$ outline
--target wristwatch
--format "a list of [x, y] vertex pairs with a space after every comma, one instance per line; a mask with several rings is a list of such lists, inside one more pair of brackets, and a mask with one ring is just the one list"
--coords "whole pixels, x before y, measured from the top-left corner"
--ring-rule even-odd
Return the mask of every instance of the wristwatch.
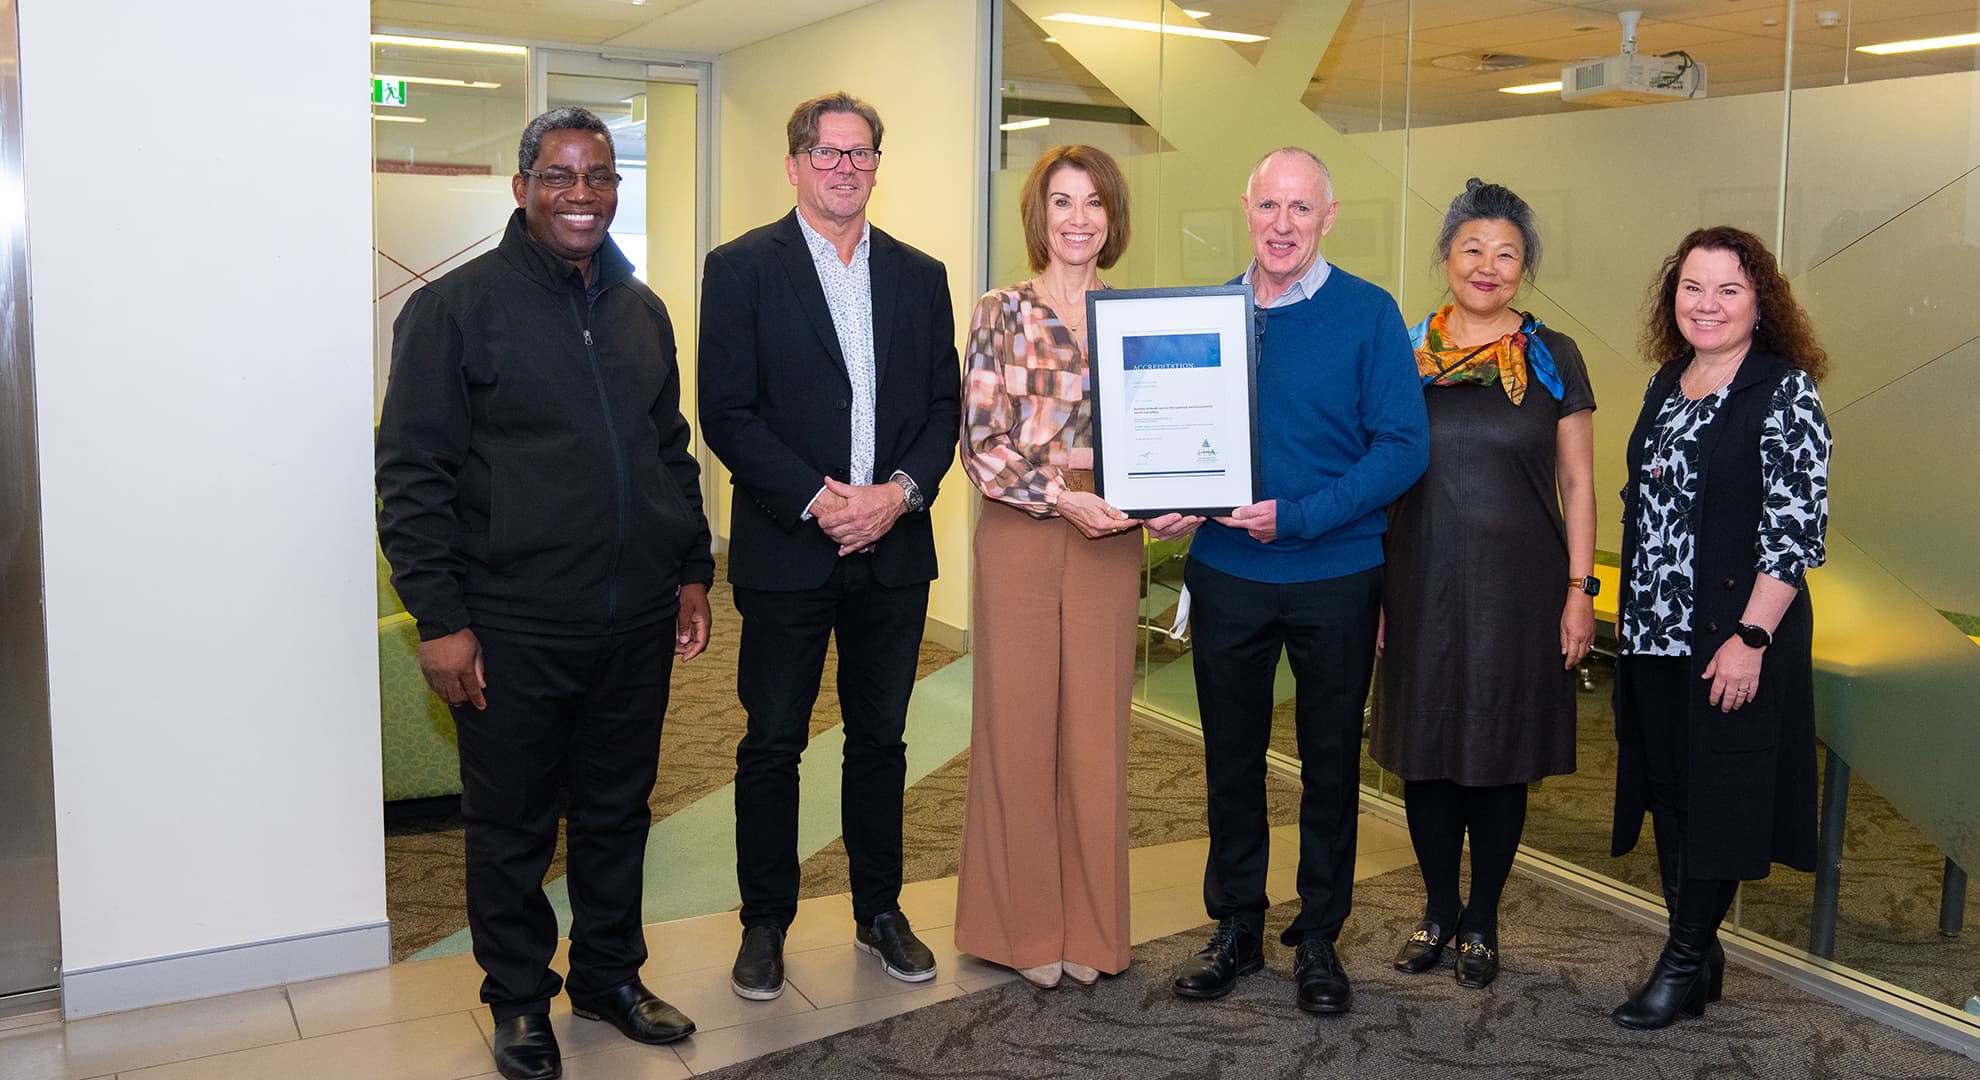
[[910, 512], [919, 512], [925, 508], [925, 499], [918, 485], [903, 471], [895, 471], [889, 479], [901, 488], [903, 495], [903, 500]]
[[1592, 576], [1568, 579], [1569, 587], [1583, 592], [1592, 597], [1599, 595], [1601, 582], [1599, 578]]
[[1762, 627], [1744, 622], [1737, 622], [1737, 635], [1742, 642], [1753, 649], [1764, 649], [1771, 645], [1772, 637], [1771, 633]]

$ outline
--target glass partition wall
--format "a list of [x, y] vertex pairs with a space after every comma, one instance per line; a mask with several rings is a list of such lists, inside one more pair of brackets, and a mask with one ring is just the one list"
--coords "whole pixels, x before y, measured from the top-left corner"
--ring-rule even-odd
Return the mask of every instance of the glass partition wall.
[[[1328, 162], [1342, 210], [1322, 250], [1331, 262], [1393, 291], [1410, 321], [1448, 301], [1431, 245], [1445, 205], [1472, 175], [1509, 185], [1536, 207], [1548, 251], [1542, 273], [1516, 301], [1580, 343], [1597, 397], [1598, 563], [1619, 548], [1623, 445], [1651, 371], [1635, 350], [1650, 281], [1661, 259], [1691, 227], [1729, 222], [1772, 243], [1834, 361], [1822, 394], [1836, 438], [1828, 566], [1813, 574], [1824, 786], [1822, 879], [1785, 870], [1744, 889], [1732, 921], [1742, 933], [1835, 961], [1837, 977], [1874, 982], [1957, 1023], [1980, 986], [1980, 933], [1960, 868], [1980, 861], [1980, 724], [1980, 581], [1972, 558], [1980, 522], [1980, 215], [1980, 71], [1973, 0], [1728, 4], [1723, 0], [1567, 4], [1540, 0], [1209, 0], [1189, 8], [1148, 0], [1007, 0], [1001, 6], [999, 167], [991, 186], [990, 282], [1026, 277], [1015, 191], [1040, 150], [1063, 142], [1090, 142], [1121, 157], [1133, 195], [1133, 245], [1108, 282], [1127, 287], [1224, 282], [1244, 269], [1250, 248], [1237, 201], [1249, 167], [1267, 150], [1296, 143]], [[1526, 836], [1529, 852], [1656, 897], [1658, 876], [1648, 842], [1623, 860], [1607, 856], [1614, 756], [1608, 666], [1592, 662], [1583, 679], [1578, 773], [1535, 785]], [[1193, 724], [1196, 710], [1187, 641], [1172, 638], [1184, 545], [1148, 546], [1137, 704], [1150, 713]], [[1593, 63], [1629, 52], [1655, 67], [1645, 87]], [[1291, 759], [1290, 680], [1282, 669], [1274, 747]], [[1364, 781], [1378, 798], [1397, 799], [1400, 784], [1365, 762]]]

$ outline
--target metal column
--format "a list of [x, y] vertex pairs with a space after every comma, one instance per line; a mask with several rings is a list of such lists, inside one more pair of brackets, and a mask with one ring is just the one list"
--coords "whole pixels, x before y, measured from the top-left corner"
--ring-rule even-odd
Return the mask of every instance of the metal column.
[[22, 151], [18, 13], [15, 0], [0, 0], [0, 747], [0, 892], [0, 1018], [53, 1007], [59, 970], [59, 928], [56, 885], [54, 809], [46, 644], [42, 597], [41, 532]]

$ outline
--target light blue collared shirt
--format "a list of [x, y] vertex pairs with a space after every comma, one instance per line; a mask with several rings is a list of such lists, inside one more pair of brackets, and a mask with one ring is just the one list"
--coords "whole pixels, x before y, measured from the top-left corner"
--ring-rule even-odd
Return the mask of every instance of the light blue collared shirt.
[[[1305, 274], [1271, 302], [1263, 306], [1268, 309], [1283, 307], [1309, 299], [1316, 295], [1330, 274], [1331, 267], [1324, 258], [1316, 256], [1315, 261]], [[1242, 283], [1249, 286], [1253, 284], [1253, 277], [1258, 267], [1255, 258], [1242, 275]]]

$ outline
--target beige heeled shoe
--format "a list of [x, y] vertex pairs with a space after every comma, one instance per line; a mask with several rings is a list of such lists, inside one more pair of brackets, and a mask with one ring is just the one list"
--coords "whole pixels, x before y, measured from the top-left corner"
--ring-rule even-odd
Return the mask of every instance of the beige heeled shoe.
[[1020, 975], [1028, 984], [1040, 989], [1051, 989], [1059, 984], [1062, 972], [1060, 964], [1055, 963], [1017, 970]]
[[1101, 974], [1097, 969], [1069, 961], [1062, 961], [1059, 965], [1066, 978], [1083, 987], [1091, 987], [1096, 983]]

